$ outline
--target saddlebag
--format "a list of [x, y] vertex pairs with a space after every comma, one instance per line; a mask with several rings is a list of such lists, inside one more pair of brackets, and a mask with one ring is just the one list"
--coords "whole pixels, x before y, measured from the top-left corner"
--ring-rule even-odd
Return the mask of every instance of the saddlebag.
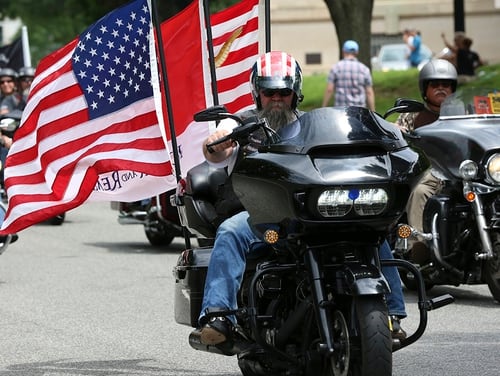
[[213, 248], [197, 248], [184, 250], [179, 257], [173, 272], [175, 280], [174, 315], [177, 323], [194, 327], [198, 327], [198, 319], [201, 309], [205, 280], [211, 252]]

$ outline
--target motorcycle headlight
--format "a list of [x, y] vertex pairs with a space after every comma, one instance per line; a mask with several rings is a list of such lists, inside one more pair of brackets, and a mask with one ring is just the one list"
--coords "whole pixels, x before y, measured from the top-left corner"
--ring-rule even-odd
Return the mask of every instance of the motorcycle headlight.
[[341, 217], [347, 215], [353, 207], [355, 211], [359, 216], [377, 215], [381, 213], [386, 209], [388, 200], [388, 194], [383, 188], [371, 188], [367, 189], [338, 189], [326, 190], [318, 197], [317, 208], [320, 214], [325, 217]]
[[373, 189], [363, 189], [361, 190], [358, 198], [354, 202], [354, 209], [358, 215], [377, 215], [383, 212], [387, 205], [388, 200], [388, 196], [386, 191], [380, 188]]
[[486, 166], [487, 168], [487, 173], [492, 182], [496, 184], [500, 184], [500, 154], [493, 154], [489, 159]]
[[478, 170], [478, 166], [477, 165], [474, 161], [470, 160], [466, 160], [462, 161], [459, 167], [459, 173], [464, 180], [471, 180], [477, 177]]
[[349, 195], [349, 190], [334, 189], [332, 190], [326, 190], [319, 196], [317, 204], [317, 208], [320, 214], [325, 217], [341, 217], [347, 214], [351, 210], [353, 203], [353, 199]]

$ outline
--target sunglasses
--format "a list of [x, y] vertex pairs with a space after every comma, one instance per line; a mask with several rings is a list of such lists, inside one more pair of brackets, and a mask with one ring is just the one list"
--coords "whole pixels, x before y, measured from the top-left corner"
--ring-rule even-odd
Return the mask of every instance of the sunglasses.
[[294, 92], [290, 89], [288, 88], [285, 88], [281, 89], [265, 89], [261, 90], [261, 93], [266, 97], [272, 97], [276, 94], [277, 94], [282, 97], [286, 97], [291, 95]]
[[11, 80], [2, 80], [1, 79], [0, 84], [10, 83], [12, 83], [15, 81]]
[[444, 88], [451, 88], [452, 84], [451, 81], [445, 80], [437, 80], [435, 81], [430, 81], [429, 84], [432, 88], [437, 88], [440, 86]]
[[30, 83], [34, 80], [31, 78], [20, 78], [22, 79], [19, 81]]

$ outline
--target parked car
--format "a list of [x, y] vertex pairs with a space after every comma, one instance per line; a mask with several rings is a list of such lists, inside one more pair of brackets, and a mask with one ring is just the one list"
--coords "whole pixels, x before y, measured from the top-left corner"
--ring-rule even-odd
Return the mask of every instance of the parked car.
[[[372, 69], [378, 71], [405, 70], [411, 67], [408, 59], [409, 49], [407, 45], [403, 43], [398, 43], [394, 44], [387, 44], [382, 46], [377, 56], [372, 57], [371, 61]], [[422, 44], [420, 51], [422, 58], [419, 68], [431, 59], [433, 55], [432, 51], [426, 45]]]

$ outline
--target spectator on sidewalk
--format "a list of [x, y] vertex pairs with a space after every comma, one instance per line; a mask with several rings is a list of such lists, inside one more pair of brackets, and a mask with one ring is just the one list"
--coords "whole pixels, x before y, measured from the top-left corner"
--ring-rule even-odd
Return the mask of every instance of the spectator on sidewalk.
[[359, 106], [366, 107], [371, 110], [375, 110], [375, 98], [371, 74], [369, 68], [358, 60], [359, 46], [357, 42], [352, 40], [347, 40], [344, 44], [342, 49], [343, 57], [340, 61], [333, 65], [329, 73], [327, 80], [327, 86], [325, 90], [322, 105], [324, 107], [328, 106], [333, 94], [334, 96], [334, 106]]

